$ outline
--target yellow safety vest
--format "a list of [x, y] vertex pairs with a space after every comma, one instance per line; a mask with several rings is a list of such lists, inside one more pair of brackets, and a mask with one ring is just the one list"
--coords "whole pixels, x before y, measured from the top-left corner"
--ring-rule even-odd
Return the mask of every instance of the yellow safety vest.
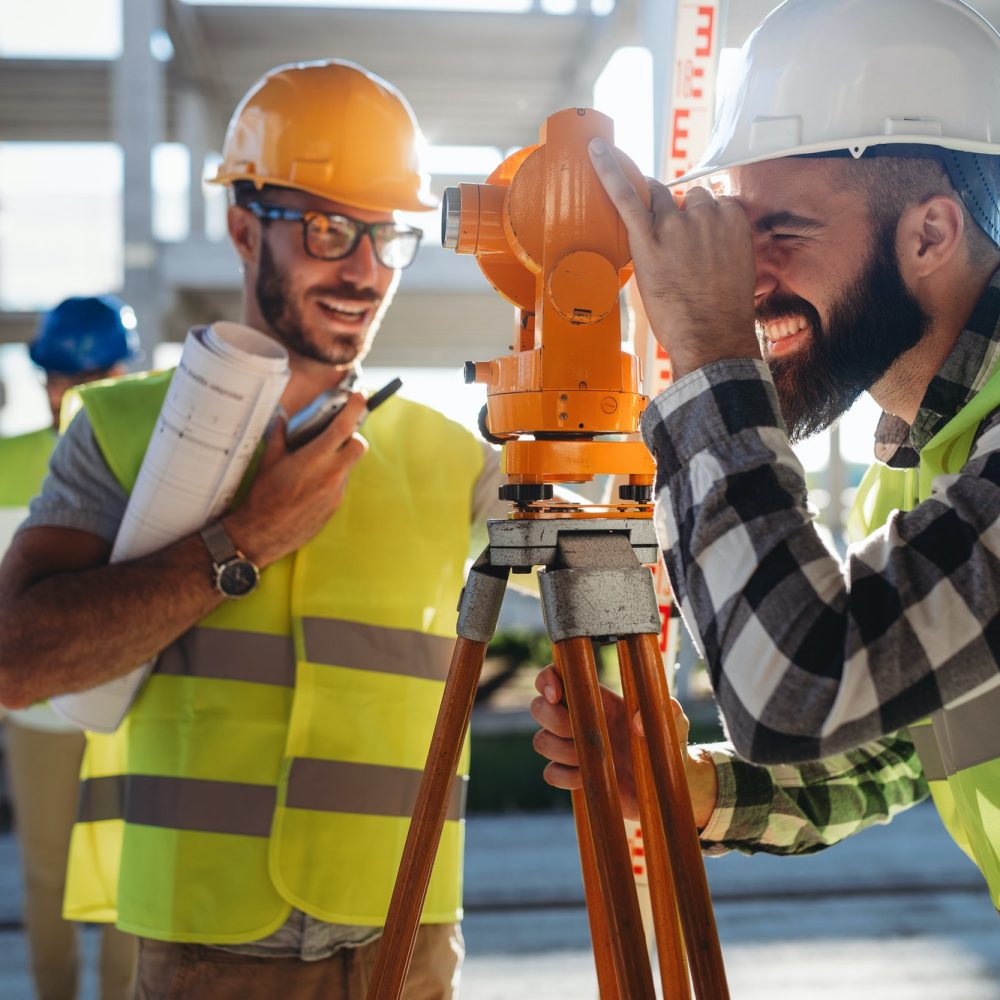
[[0, 507], [15, 508], [27, 507], [32, 498], [37, 495], [48, 468], [48, 463], [56, 442], [56, 435], [49, 427], [13, 437], [0, 438]]
[[[1000, 910], [1000, 683], [957, 706], [939, 711], [909, 728], [936, 806], [949, 833], [980, 869], [986, 880], [995, 906]], [[930, 497], [935, 478], [943, 474], [957, 474], [967, 461], [981, 420], [1000, 406], [1000, 369], [996, 370], [981, 391], [921, 450], [919, 468], [895, 469], [873, 464], [862, 479], [848, 521], [848, 534], [856, 541], [883, 524], [893, 510], [908, 510]]]
[[[426, 407], [395, 397], [368, 417], [363, 430], [370, 449], [352, 471], [344, 502], [323, 530], [301, 550], [264, 570], [260, 587], [246, 599], [223, 604], [161, 654], [156, 668], [117, 734], [91, 740], [71, 854], [66, 911], [73, 919], [115, 920], [123, 930], [163, 940], [234, 944], [265, 937], [284, 923], [292, 906], [329, 922], [381, 926], [384, 921], [451, 656], [458, 596], [463, 582], [473, 488], [484, 463], [481, 448], [471, 433]], [[128, 379], [82, 396], [103, 452], [121, 485], [131, 490], [169, 379], [163, 375]], [[465, 749], [421, 920], [433, 923], [461, 920], [461, 874], [468, 753]]]

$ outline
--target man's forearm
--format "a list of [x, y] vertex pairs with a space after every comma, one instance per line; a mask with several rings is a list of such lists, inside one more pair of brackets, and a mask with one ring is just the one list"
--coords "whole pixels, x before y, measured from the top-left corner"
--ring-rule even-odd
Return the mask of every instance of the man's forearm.
[[847, 752], [807, 764], [766, 767], [742, 761], [728, 743], [690, 748], [713, 762], [718, 780], [717, 805], [707, 824], [700, 828], [703, 851], [714, 855], [733, 850], [746, 854], [761, 853], [790, 855], [815, 853], [877, 823], [886, 823], [896, 814], [924, 800], [930, 792], [913, 744], [904, 734], [896, 734]]
[[1000, 523], [1000, 430], [983, 436], [961, 473], [913, 510], [892, 513], [884, 527], [850, 548], [843, 563], [825, 548], [807, 507], [804, 474], [784, 435], [768, 372], [761, 363], [727, 362], [693, 374], [653, 401], [643, 418], [644, 433], [657, 458], [657, 530], [676, 597], [705, 659], [732, 740], [742, 756], [761, 764], [824, 758], [898, 729], [942, 707], [944, 693], [956, 699], [997, 673], [988, 627], [995, 614], [994, 589], [981, 583], [995, 576], [996, 523]]
[[[224, 600], [211, 584], [209, 556], [202, 540], [195, 534], [139, 560], [49, 575], [17, 591], [5, 590], [0, 608], [0, 702], [15, 709], [58, 693], [82, 690], [123, 675], [150, 659]], [[5, 578], [16, 575], [16, 567], [5, 566]], [[18, 560], [18, 553], [12, 550], [8, 559]]]

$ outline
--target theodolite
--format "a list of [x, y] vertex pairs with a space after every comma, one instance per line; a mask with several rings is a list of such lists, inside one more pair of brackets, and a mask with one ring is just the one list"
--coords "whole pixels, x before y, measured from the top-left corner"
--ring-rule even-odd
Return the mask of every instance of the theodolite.
[[[616, 644], [627, 712], [641, 716], [644, 736], [632, 735], [631, 751], [645, 847], [663, 996], [683, 1000], [694, 991], [699, 1000], [727, 1000], [728, 989], [659, 648], [660, 617], [649, 567], [657, 558], [651, 499], [654, 462], [635, 432], [648, 399], [641, 392], [638, 360], [622, 348], [620, 292], [632, 272], [626, 232], [590, 164], [586, 145], [596, 136], [614, 148], [611, 119], [589, 109], [568, 109], [547, 118], [538, 143], [507, 158], [483, 184], [464, 184], [445, 193], [442, 242], [460, 253], [473, 253], [490, 284], [516, 307], [515, 335], [509, 356], [466, 365], [466, 378], [487, 385], [486, 431], [503, 444], [504, 498], [513, 502], [509, 517], [488, 522], [489, 544], [470, 570], [460, 602], [456, 644], [368, 994], [368, 1000], [399, 1000], [405, 978], [488, 643], [495, 631], [509, 573], [538, 567], [543, 614], [566, 695], [583, 785], [572, 797], [601, 1000], [656, 1000], [597, 677], [595, 646]], [[553, 484], [585, 482], [602, 473], [626, 479], [618, 501], [601, 505], [554, 499]], [[635, 165], [619, 154], [634, 186], [648, 198], [647, 187]]]

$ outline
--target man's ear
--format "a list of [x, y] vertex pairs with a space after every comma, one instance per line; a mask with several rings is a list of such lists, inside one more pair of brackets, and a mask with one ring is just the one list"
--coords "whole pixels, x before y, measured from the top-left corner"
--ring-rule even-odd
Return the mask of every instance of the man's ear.
[[908, 208], [902, 213], [897, 230], [897, 245], [900, 258], [900, 267], [903, 274], [913, 278], [920, 278], [928, 276], [950, 261], [963, 242], [965, 221], [961, 206], [955, 198], [944, 195], [935, 195], [921, 203]]
[[227, 227], [231, 241], [245, 267], [253, 265], [256, 260], [259, 248], [260, 238], [260, 227], [258, 221], [247, 211], [235, 205], [230, 205], [227, 212]]

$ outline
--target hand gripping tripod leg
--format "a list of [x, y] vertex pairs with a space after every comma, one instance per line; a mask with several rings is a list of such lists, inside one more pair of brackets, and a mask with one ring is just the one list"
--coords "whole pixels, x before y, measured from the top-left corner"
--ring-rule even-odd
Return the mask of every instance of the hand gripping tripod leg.
[[626, 704], [641, 713], [645, 738], [632, 741], [641, 821], [650, 855], [650, 878], [664, 998], [689, 997], [692, 982], [697, 1000], [727, 1000], [728, 990], [683, 767], [661, 667], [658, 640], [660, 621], [648, 565], [656, 559], [656, 541], [649, 518], [579, 519], [574, 518], [491, 520], [489, 545], [471, 569], [459, 608], [458, 637], [367, 1000], [396, 1000], [401, 995], [486, 648], [494, 632], [510, 568], [545, 567], [540, 577], [544, 616], [563, 682], [580, 763], [583, 788], [574, 797], [586, 892], [602, 999], [653, 1000], [655, 995], [620, 808], [617, 783], [597, 679], [594, 641], [617, 641]]

